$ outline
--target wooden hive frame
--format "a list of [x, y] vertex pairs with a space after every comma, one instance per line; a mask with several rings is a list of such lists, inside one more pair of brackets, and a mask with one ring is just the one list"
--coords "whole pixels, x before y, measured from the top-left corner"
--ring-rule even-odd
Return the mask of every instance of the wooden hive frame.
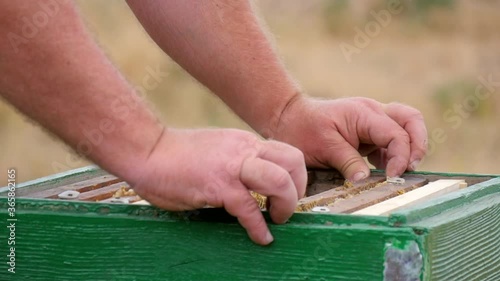
[[[4, 267], [0, 272], [0, 280], [273, 280], [500, 280], [499, 238], [500, 234], [500, 179], [493, 175], [450, 174], [421, 172], [406, 174], [406, 178], [424, 178], [428, 181], [444, 178], [464, 179], [470, 186], [384, 215], [370, 216], [339, 213], [298, 212], [284, 225], [269, 224], [276, 241], [268, 247], [255, 246], [234, 219], [221, 209], [211, 208], [188, 212], [167, 212], [148, 205], [120, 204], [60, 200], [50, 196], [41, 198], [23, 198], [23, 193], [45, 192], [56, 187], [69, 186], [100, 177], [106, 177], [110, 186], [119, 184], [119, 180], [94, 167], [88, 167], [18, 185], [16, 202], [17, 222], [17, 272], [13, 276]], [[308, 192], [310, 197], [329, 190], [323, 183], [337, 180], [333, 171], [311, 171]], [[6, 222], [8, 204], [4, 188], [0, 190], [0, 217]], [[98, 199], [99, 187], [86, 189], [82, 194], [92, 192]], [[371, 192], [376, 185], [368, 184], [368, 188], [361, 195]], [[347, 211], [353, 213], [367, 206], [358, 206]], [[394, 189], [391, 198], [403, 191]], [[374, 178], [383, 174], [379, 171], [373, 171]], [[110, 195], [114, 187], [108, 188], [106, 197]], [[338, 178], [339, 187], [344, 182]]]

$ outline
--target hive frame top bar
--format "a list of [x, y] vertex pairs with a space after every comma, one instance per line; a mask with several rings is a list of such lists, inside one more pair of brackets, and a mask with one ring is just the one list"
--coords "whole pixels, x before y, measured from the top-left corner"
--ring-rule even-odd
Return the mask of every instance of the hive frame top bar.
[[[18, 184], [17, 186], [17, 190], [22, 191], [27, 191], [25, 188], [41, 190], [56, 186], [67, 185], [87, 180], [101, 176], [109, 175], [107, 172], [96, 166], [89, 166], [65, 172]], [[482, 182], [499, 176], [497, 175], [486, 175], [455, 173], [429, 172], [411, 172], [403, 174], [403, 177], [422, 176], [429, 177], [433, 181], [437, 179], [444, 178], [465, 179], [471, 181], [473, 186], [478, 182]], [[309, 175], [315, 179], [316, 175], [333, 175], [337, 177], [341, 177], [339, 173], [335, 170], [315, 169], [309, 170]], [[371, 170], [372, 177], [379, 177], [384, 175], [384, 171], [380, 170]], [[117, 200], [104, 200], [108, 202], [98, 202], [102, 204], [114, 203], [114, 205], [123, 201]], [[6, 196], [6, 187], [0, 188], [0, 198]], [[413, 209], [418, 208], [419, 204], [415, 204], [410, 208]], [[93, 203], [91, 202], [75, 201], [73, 202], [86, 203]], [[340, 216], [341, 214], [334, 212], [329, 212]], [[24, 200], [33, 200], [35, 199], [21, 198]], [[349, 215], [356, 210], [353, 210], [346, 214]], [[326, 213], [323, 209], [321, 213]], [[41, 200], [50, 200], [48, 199], [38, 199]], [[398, 211], [394, 213], [400, 213], [399, 209]], [[400, 184], [392, 184], [397, 186]], [[318, 211], [315, 215], [319, 215]], [[404, 206], [402, 210], [406, 209]]]

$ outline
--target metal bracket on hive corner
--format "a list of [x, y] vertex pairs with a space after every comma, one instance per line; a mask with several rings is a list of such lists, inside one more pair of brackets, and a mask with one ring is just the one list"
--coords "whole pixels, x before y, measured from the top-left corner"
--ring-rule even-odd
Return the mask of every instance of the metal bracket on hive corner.
[[394, 241], [391, 243], [387, 243], [385, 249], [384, 276], [384, 281], [421, 281], [420, 277], [423, 269], [423, 258], [417, 243], [414, 241], [400, 242], [402, 241]]

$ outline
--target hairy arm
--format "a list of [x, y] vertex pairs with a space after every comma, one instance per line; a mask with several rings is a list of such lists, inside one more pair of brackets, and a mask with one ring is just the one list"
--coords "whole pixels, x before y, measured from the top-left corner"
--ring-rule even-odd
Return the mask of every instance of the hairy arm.
[[153, 1], [127, 0], [129, 5], [147, 31], [162, 49], [192, 75], [217, 95], [258, 132], [269, 138], [277, 123], [280, 115], [288, 102], [299, 94], [299, 88], [288, 74], [260, 25], [249, 1], [216, 0], [206, 1], [185, 1], [181, 0], [165, 1]]
[[205, 85], [217, 95], [258, 132], [265, 137], [287, 142], [300, 149], [304, 154], [307, 165], [317, 167], [334, 167], [341, 171], [346, 178], [356, 181], [367, 177], [370, 171], [362, 156], [366, 156], [377, 168], [386, 169], [388, 176], [399, 176], [406, 170], [414, 170], [425, 154], [427, 134], [421, 113], [413, 108], [398, 104], [385, 105], [370, 99], [344, 99], [325, 101], [314, 100], [301, 95], [298, 87], [290, 77], [275, 52], [253, 11], [249, 0], [209, 0], [205, 1], [183, 0], [158, 1], [146, 0], [127, 0], [129, 5], [147, 31], [160, 47], [199, 81]]
[[[206, 206], [223, 207], [231, 214], [237, 218], [252, 240], [263, 245], [271, 243], [273, 239], [257, 203], [250, 194], [249, 189], [269, 197], [271, 218], [277, 223], [284, 223], [293, 213], [299, 198], [305, 194], [306, 172], [303, 154], [296, 148], [283, 143], [261, 140], [251, 133], [237, 130], [166, 130], [135, 94], [134, 90], [112, 65], [87, 32], [72, 2], [44, 1], [14, 1], [0, 0], [0, 55], [0, 93], [7, 101], [63, 139], [81, 154], [93, 160], [105, 169], [127, 181], [141, 197], [159, 207], [175, 211], [202, 208]], [[27, 28], [26, 19], [29, 21], [37, 17], [39, 24]]]
[[25, 114], [35, 120], [76, 149], [78, 153], [93, 160], [104, 168], [117, 175], [129, 179], [136, 172], [137, 164], [145, 161], [162, 132], [163, 127], [138, 98], [133, 89], [109, 61], [88, 33], [72, 1], [13, 1], [1, 0], [0, 5], [0, 71], [0, 92], [3, 97]]

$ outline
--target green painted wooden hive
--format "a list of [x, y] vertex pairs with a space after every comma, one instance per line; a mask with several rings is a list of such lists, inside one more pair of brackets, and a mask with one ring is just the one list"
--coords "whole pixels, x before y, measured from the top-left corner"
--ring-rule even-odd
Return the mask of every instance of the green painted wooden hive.
[[[367, 181], [355, 185], [345, 182], [335, 171], [319, 170], [309, 171], [308, 197], [300, 201], [295, 215], [284, 225], [269, 224], [275, 240], [270, 246], [262, 247], [252, 243], [237, 222], [222, 209], [209, 208], [188, 212], [167, 212], [148, 205], [134, 204], [138, 199], [124, 182], [95, 167], [88, 167], [16, 185], [15, 216], [10, 216], [13, 201], [8, 186], [0, 189], [1, 243], [1, 263], [0, 280], [259, 280], [383, 280], [387, 281], [448, 280], [453, 281], [500, 280], [500, 178], [493, 175], [453, 174], [420, 172], [404, 174], [405, 183], [388, 183], [380, 171], [374, 171]], [[421, 200], [381, 212], [384, 204], [390, 201], [403, 201], [404, 195], [423, 190], [438, 179], [462, 179], [468, 184], [443, 193], [436, 193]], [[80, 192], [77, 199], [59, 199], [60, 194], [68, 190]], [[15, 247], [15, 273], [10, 272], [12, 257], [11, 246]]]

